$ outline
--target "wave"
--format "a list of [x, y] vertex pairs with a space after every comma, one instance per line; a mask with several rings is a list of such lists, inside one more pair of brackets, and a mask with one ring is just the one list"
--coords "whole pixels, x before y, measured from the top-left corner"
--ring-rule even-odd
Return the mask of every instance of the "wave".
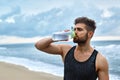
[[[14, 64], [23, 66], [29, 69], [30, 70], [43, 72], [50, 73], [54, 75], [63, 76], [64, 68], [63, 64], [59, 61], [62, 61], [60, 56], [58, 57], [54, 55], [47, 54], [43, 52], [36, 50], [34, 46], [32, 45], [34, 44], [16, 44], [18, 45], [13, 44], [11, 45], [5, 45], [0, 47], [1, 48], [0, 51], [0, 61], [6, 62]], [[120, 58], [119, 59], [120, 54], [120, 50], [119, 52], [120, 47], [120, 43], [118, 42], [113, 43], [114, 41], [110, 43], [108, 45], [108, 43], [104, 45], [104, 43], [107, 43], [105, 42], [100, 43], [102, 42], [98, 43], [102, 45], [96, 45], [95, 48], [96, 49], [101, 53], [107, 58], [110, 65], [109, 68], [110, 66], [110, 80], [120, 80], [120, 66], [119, 68], [120, 62], [119, 64]], [[71, 42], [67, 42], [69, 43], [75, 45]], [[63, 41], [62, 43], [64, 43]]]
[[10, 57], [0, 56], [0, 61], [9, 63], [17, 65], [23, 66], [29, 69], [30, 70], [38, 72], [44, 72], [59, 76], [63, 76], [63, 66], [59, 66], [51, 64], [46, 63], [39, 61], [33, 61], [28, 59], [22, 58]]
[[120, 76], [118, 75], [110, 74], [109, 78], [111, 79], [109, 80], [120, 80]]
[[[63, 77], [64, 73], [63, 74], [64, 69], [63, 65], [62, 67], [58, 66], [45, 63], [38, 61], [40, 62], [34, 62], [34, 61], [22, 58], [8, 57], [0, 56], [0, 61], [9, 63], [17, 65], [23, 66], [27, 68], [32, 71], [40, 72], [44, 72], [59, 76]], [[118, 75], [117, 75], [110, 73], [109, 78], [110, 76], [110, 80], [120, 80], [120, 76]]]
[[4, 50], [8, 48], [5, 47], [0, 47], [0, 50]]

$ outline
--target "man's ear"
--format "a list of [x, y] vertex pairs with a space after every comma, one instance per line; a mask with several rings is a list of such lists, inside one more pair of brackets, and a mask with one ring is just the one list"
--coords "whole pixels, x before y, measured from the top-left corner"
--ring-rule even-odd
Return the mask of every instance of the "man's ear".
[[92, 37], [94, 33], [95, 32], [89, 31], [88, 33], [88, 37], [92, 38]]

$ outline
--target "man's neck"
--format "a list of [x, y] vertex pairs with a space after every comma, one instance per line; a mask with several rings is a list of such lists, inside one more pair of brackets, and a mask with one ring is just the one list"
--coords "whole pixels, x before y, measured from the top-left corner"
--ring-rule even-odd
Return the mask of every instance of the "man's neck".
[[84, 43], [86, 44], [78, 44], [78, 47], [77, 45], [76, 50], [82, 53], [90, 52], [94, 50], [93, 49], [90, 45], [89, 43]]

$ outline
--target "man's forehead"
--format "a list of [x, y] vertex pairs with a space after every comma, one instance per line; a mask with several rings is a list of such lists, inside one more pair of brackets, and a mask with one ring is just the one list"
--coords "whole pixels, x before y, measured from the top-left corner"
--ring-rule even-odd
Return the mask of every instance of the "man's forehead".
[[74, 26], [76, 28], [85, 28], [87, 26], [83, 23], [79, 23]]

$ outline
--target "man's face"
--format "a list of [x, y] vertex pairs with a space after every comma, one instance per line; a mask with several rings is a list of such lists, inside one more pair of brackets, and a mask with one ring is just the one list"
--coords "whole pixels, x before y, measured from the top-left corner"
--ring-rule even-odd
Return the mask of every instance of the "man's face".
[[88, 33], [86, 29], [86, 25], [82, 23], [79, 23], [75, 25], [74, 30], [76, 35], [73, 39], [73, 41], [74, 43], [83, 44], [87, 42], [88, 38]]

